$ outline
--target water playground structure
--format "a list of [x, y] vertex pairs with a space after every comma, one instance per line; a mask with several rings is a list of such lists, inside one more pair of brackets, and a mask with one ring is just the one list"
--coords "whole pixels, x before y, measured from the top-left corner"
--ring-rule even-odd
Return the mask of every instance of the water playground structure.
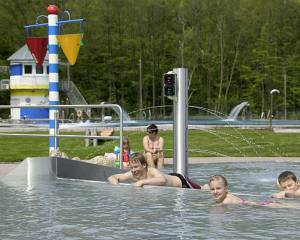
[[[49, 50], [48, 47], [48, 37], [36, 37], [32, 36], [32, 28], [43, 27], [47, 27], [48, 25], [38, 23], [43, 17], [46, 18], [44, 15], [37, 17], [35, 25], [25, 26], [26, 34], [26, 44], [7, 59], [10, 63], [10, 79], [5, 79], [0, 82], [1, 90], [10, 90], [10, 105], [21, 106], [18, 108], [12, 108], [10, 114], [11, 120], [42, 119], [49, 119], [49, 109], [43, 108], [26, 108], [22, 106], [35, 106], [49, 104], [49, 94], [51, 98], [50, 102], [56, 103], [58, 97], [57, 93], [60, 89], [65, 91], [71, 104], [75, 105], [82, 104], [87, 104], [84, 98], [79, 91], [74, 83], [70, 79], [70, 66], [75, 64], [79, 51], [82, 34], [82, 25], [83, 19], [75, 20], [71, 20], [68, 11], [65, 11], [62, 16], [67, 15], [69, 19], [59, 21], [60, 25], [70, 23], [74, 24], [78, 22], [80, 25], [80, 33], [55, 35], [49, 32], [49, 39], [57, 38], [57, 43], [49, 43]], [[67, 66], [67, 81], [63, 81], [59, 82], [56, 78], [57, 71], [59, 66]], [[58, 43], [65, 54], [68, 61], [68, 63], [59, 62], [58, 55]], [[79, 118], [83, 109], [77, 109], [76, 112]], [[52, 59], [49, 64], [49, 51]], [[58, 31], [59, 27], [55, 29], [51, 31]]]
[[[59, 138], [66, 137], [74, 137], [85, 138], [89, 137], [85, 135], [63, 135], [59, 133], [59, 110], [64, 109], [78, 109], [109, 108], [115, 110], [119, 115], [119, 136], [90, 136], [90, 138], [97, 139], [119, 139], [121, 153], [123, 148], [123, 110], [118, 104], [108, 104], [104, 103], [97, 105], [60, 105], [59, 99], [58, 44], [59, 43], [70, 64], [75, 64], [79, 50], [82, 33], [82, 26], [84, 19], [71, 19], [70, 15], [67, 11], [62, 14], [63, 18], [67, 12], [68, 20], [58, 20], [58, 8], [51, 4], [48, 8], [48, 16], [38, 16], [35, 24], [24, 27], [28, 35], [26, 41], [26, 45], [8, 59], [12, 62], [10, 67], [11, 73], [10, 85], [11, 93], [11, 105], [7, 106], [0, 106], [0, 109], [11, 109], [11, 118], [17, 120], [25, 118], [49, 118], [49, 134], [0, 133], [1, 136], [49, 137], [49, 157], [28, 158], [23, 161], [18, 168], [23, 168], [22, 172], [26, 179], [30, 179], [37, 175], [44, 175], [51, 178], [54, 176], [62, 178], [69, 178], [86, 180], [105, 181], [108, 176], [117, 171], [122, 171], [122, 154], [120, 157], [120, 169], [91, 165], [55, 156], [59, 151]], [[187, 87], [188, 71], [184, 68], [176, 68], [164, 75], [165, 83], [165, 95], [174, 101], [174, 172], [180, 173], [186, 176], [188, 175], [187, 164], [187, 123], [188, 119], [187, 108]], [[60, 26], [67, 24], [79, 24], [81, 33], [76, 34], [60, 34]], [[48, 37], [34, 37], [30, 35], [33, 28], [48, 27]], [[0, 180], [4, 181], [12, 176], [17, 169], [16, 169]], [[43, 18], [47, 18], [49, 23], [38, 23]], [[102, 173], [101, 177], [97, 174], [91, 174], [91, 172]], [[70, 175], [64, 175], [68, 172], [73, 173]], [[97, 169], [94, 172], [91, 168]], [[83, 170], [86, 168], [90, 170]], [[101, 171], [102, 168], [106, 170]]]
[[[58, 8], [52, 4], [48, 8], [48, 16], [41, 15], [37, 17], [36, 24], [30, 25], [24, 27], [27, 33], [26, 44], [18, 51], [8, 59], [12, 62], [10, 67], [11, 77], [10, 81], [11, 97], [11, 106], [0, 106], [1, 110], [7, 108], [11, 109], [11, 118], [15, 120], [26, 118], [37, 119], [49, 118], [49, 134], [39, 135], [41, 137], [49, 137], [49, 154], [59, 151], [59, 139], [60, 137], [59, 132], [58, 113], [61, 108], [87, 109], [87, 105], [64, 105], [63, 107], [59, 105], [59, 76], [58, 69], [59, 65], [58, 56], [58, 42], [71, 65], [75, 64], [79, 50], [82, 36], [82, 29], [83, 19], [71, 19], [69, 12], [64, 12], [61, 16], [67, 15], [69, 19], [65, 20], [58, 20]], [[24, 160], [23, 166], [28, 166], [28, 171], [22, 171], [29, 179], [32, 174], [41, 174], [45, 172], [57, 174], [60, 168], [56, 163], [58, 158], [50, 158], [42, 158], [28, 159]], [[59, 35], [60, 27], [66, 24], [79, 24], [81, 33], [71, 34]], [[30, 35], [33, 28], [38, 28], [41, 27], [48, 29], [48, 37], [34, 37]], [[112, 104], [102, 104], [99, 108], [119, 108], [120, 118], [120, 134], [119, 138], [122, 146], [122, 110], [118, 105]], [[49, 23], [38, 23], [43, 18], [47, 18]], [[46, 167], [50, 171], [39, 171]], [[26, 136], [37, 137], [36, 133]], [[98, 107], [90, 104], [89, 108]], [[24, 136], [24, 134], [17, 134], [14, 136]], [[72, 137], [72, 135], [64, 135], [64, 137]], [[114, 139], [117, 137], [111, 136], [110, 139]], [[11, 135], [3, 133], [2, 136]], [[47, 161], [52, 163], [47, 165]], [[43, 166], [41, 167], [31, 167], [33, 166]], [[85, 138], [88, 136], [80, 136]], [[116, 171], [112, 168], [111, 171]], [[64, 162], [63, 159], [60, 163]]]
[[[10, 105], [21, 106], [18, 108], [12, 108], [10, 114], [10, 118], [12, 122], [20, 120], [49, 120], [49, 109], [43, 108], [26, 108], [22, 106], [35, 106], [48, 104], [49, 100], [49, 59], [47, 50], [42, 66], [39, 66], [35, 61], [27, 45], [25, 45], [8, 58], [10, 62], [10, 79], [1, 80], [1, 89], [4, 90], [10, 91]], [[60, 66], [67, 67], [67, 81], [61, 81], [59, 88], [66, 93], [71, 105], [81, 104], [83, 105], [87, 103], [74, 83], [70, 79], [69, 72], [70, 64], [68, 63], [59, 62]], [[83, 110], [78, 110], [78, 114]]]

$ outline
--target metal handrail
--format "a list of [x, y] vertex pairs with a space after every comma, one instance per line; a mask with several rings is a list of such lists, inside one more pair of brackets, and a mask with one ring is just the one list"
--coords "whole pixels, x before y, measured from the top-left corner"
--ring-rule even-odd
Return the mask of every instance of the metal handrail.
[[[97, 108], [110, 108], [114, 110], [116, 108], [118, 109], [117, 114], [118, 112], [120, 122], [119, 125], [119, 136], [96, 136], [76, 135], [58, 134], [59, 124], [55, 124], [55, 127], [54, 136], [49, 134], [39, 134], [17, 133], [5, 133], [1, 132], [1, 127], [0, 130], [0, 136], [7, 136], [30, 137], [53, 137], [58, 138], [62, 137], [71, 138], [84, 138], [103, 139], [107, 139], [112, 140], [119, 139], [120, 141], [120, 167], [122, 170], [123, 164], [123, 153], [122, 155], [123, 149], [123, 110], [120, 105], [116, 104], [112, 104], [100, 103], [102, 104], [80, 105], [29, 105], [25, 106], [21, 105], [0, 105], [0, 109], [23, 108], [48, 108], [48, 109], [52, 108], [57, 110], [60, 109], [70, 108], [83, 109], [90, 108], [88, 109]], [[57, 122], [57, 116], [55, 113], [55, 122]]]

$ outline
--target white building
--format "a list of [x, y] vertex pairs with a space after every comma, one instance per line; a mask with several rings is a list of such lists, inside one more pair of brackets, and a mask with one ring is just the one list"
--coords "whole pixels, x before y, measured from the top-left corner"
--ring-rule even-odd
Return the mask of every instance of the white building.
[[44, 62], [42, 67], [37, 66], [32, 56], [30, 51], [26, 44], [6, 60], [10, 62], [10, 80], [9, 84], [10, 92], [10, 105], [20, 105], [20, 108], [11, 109], [11, 119], [17, 120], [20, 119], [49, 119], [49, 112], [47, 108], [22, 108], [22, 106], [44, 105], [48, 104], [49, 88], [49, 77], [48, 79], [49, 70], [48, 51], [45, 57]]

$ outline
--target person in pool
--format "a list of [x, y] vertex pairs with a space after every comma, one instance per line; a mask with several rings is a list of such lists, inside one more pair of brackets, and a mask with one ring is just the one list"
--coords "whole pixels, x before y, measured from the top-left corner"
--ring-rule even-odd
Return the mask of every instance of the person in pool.
[[296, 176], [293, 172], [289, 171], [284, 171], [278, 176], [277, 183], [278, 181], [277, 185], [281, 191], [278, 193], [272, 195], [272, 197], [277, 198], [300, 198], [300, 186], [299, 181], [298, 181]]
[[201, 186], [180, 174], [178, 173], [165, 174], [161, 172], [157, 169], [149, 166], [143, 154], [141, 153], [135, 153], [129, 160], [129, 165], [131, 170], [125, 173], [117, 174], [111, 176], [107, 179], [109, 183], [114, 184], [118, 184], [118, 183], [130, 180], [134, 181], [134, 186], [142, 187], [145, 185], [164, 186], [182, 188], [190, 188], [201, 189]]
[[234, 195], [228, 191], [228, 184], [227, 180], [224, 176], [220, 175], [214, 175], [214, 176], [210, 178], [209, 183], [208, 182], [210, 189], [211, 193], [216, 203], [227, 204], [242, 204], [245, 202], [242, 199]]
[[224, 176], [220, 175], [214, 175], [214, 176], [210, 178], [209, 183], [210, 190], [215, 202], [223, 205], [236, 204], [244, 204], [258, 206], [282, 207], [294, 207], [292, 206], [286, 205], [282, 203], [278, 202], [267, 201], [261, 202], [246, 201], [236, 196], [228, 191], [228, 184], [227, 180]]

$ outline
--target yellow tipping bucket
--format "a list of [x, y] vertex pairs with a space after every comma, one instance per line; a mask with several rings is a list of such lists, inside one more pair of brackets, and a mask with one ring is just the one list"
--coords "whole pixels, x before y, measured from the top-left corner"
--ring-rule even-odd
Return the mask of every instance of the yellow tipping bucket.
[[76, 61], [79, 51], [80, 47], [81, 37], [82, 34], [65, 34], [63, 35], [59, 35], [57, 36], [58, 42], [60, 45], [66, 57], [71, 65], [74, 65]]

